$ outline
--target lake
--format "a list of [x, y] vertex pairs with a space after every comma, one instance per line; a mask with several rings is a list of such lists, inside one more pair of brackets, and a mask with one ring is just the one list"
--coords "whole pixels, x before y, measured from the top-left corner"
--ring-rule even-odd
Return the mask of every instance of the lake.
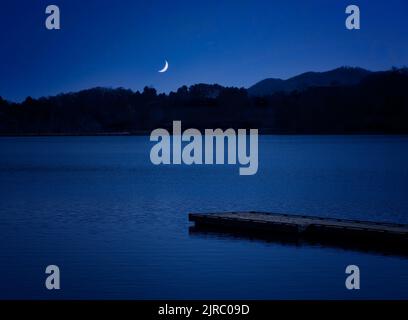
[[[240, 176], [236, 165], [176, 165], [156, 166], [150, 163], [149, 152], [153, 145], [148, 136], [99, 137], [38, 137], [0, 138], [0, 299], [48, 298], [63, 299], [372, 299], [408, 299], [408, 258], [307, 244], [295, 245], [234, 237], [220, 234], [192, 233], [187, 217], [189, 212], [253, 210], [408, 223], [408, 136], [259, 136], [259, 172], [252, 176]], [[59, 265], [61, 272], [61, 290], [45, 290], [45, 267], [52, 264]], [[345, 267], [351, 264], [359, 265], [361, 274], [361, 290], [345, 289]]]

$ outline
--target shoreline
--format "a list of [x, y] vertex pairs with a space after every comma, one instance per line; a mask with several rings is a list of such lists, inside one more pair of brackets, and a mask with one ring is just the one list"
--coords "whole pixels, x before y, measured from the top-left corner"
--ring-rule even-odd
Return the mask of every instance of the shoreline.
[[[0, 138], [15, 137], [93, 137], [108, 136], [112, 137], [117, 136], [150, 136], [152, 131], [138, 131], [136, 132], [110, 132], [78, 133], [43, 133], [39, 134], [37, 133], [7, 134], [0, 134]], [[294, 132], [264, 131], [260, 131], [259, 134], [261, 136], [267, 136], [271, 135], [282, 136], [408, 136], [408, 133], [398, 133], [376, 132], [316, 132], [304, 133]]]

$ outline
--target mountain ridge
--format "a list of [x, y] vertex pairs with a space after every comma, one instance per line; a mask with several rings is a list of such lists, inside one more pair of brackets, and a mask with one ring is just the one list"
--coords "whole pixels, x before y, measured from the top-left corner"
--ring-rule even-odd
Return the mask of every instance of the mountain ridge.
[[314, 86], [336, 86], [355, 85], [359, 83], [367, 76], [376, 72], [371, 71], [358, 67], [350, 67], [345, 66], [326, 71], [320, 72], [311, 71], [303, 73], [287, 79], [286, 80], [278, 78], [267, 78], [256, 83], [248, 88], [248, 94], [252, 96], [264, 96], [273, 94], [277, 92], [284, 92], [301, 91]]

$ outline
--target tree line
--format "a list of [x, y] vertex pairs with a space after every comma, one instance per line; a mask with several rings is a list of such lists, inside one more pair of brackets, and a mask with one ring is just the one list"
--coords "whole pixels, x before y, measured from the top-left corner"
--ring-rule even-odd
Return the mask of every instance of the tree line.
[[10, 102], [0, 97], [0, 135], [46, 134], [79, 134], [124, 133], [135, 134], [147, 132], [157, 128], [171, 129], [173, 120], [181, 120], [184, 128], [191, 127], [200, 129], [209, 128], [258, 128], [261, 133], [325, 134], [373, 133], [396, 134], [408, 134], [408, 69], [394, 69], [389, 71], [373, 73], [355, 85], [343, 85], [313, 86], [300, 91], [281, 92], [260, 96], [250, 96], [245, 88], [225, 87], [219, 85], [197, 84], [189, 87], [184, 86], [168, 94], [159, 93], [153, 88], [146, 86], [142, 92], [121, 88], [114, 89], [98, 87], [82, 91], [35, 99], [28, 97], [21, 103]]

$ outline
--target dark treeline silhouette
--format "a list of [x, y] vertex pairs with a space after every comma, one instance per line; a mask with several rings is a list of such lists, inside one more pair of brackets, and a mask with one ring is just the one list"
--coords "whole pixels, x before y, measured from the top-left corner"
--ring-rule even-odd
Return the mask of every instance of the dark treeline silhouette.
[[394, 69], [389, 71], [370, 73], [360, 81], [351, 85], [337, 83], [332, 81], [329, 85], [311, 86], [295, 91], [280, 91], [260, 96], [249, 95], [246, 89], [203, 84], [199, 84], [188, 87], [184, 86], [168, 94], [157, 94], [155, 89], [147, 87], [141, 93], [125, 89], [97, 88], [36, 99], [28, 97], [23, 103], [12, 103], [0, 98], [0, 134], [7, 135], [36, 134], [67, 134], [134, 133], [148, 132], [156, 128], [171, 128], [173, 120], [181, 120], [183, 128], [257, 128], [263, 133], [371, 133], [408, 134], [408, 69]]

